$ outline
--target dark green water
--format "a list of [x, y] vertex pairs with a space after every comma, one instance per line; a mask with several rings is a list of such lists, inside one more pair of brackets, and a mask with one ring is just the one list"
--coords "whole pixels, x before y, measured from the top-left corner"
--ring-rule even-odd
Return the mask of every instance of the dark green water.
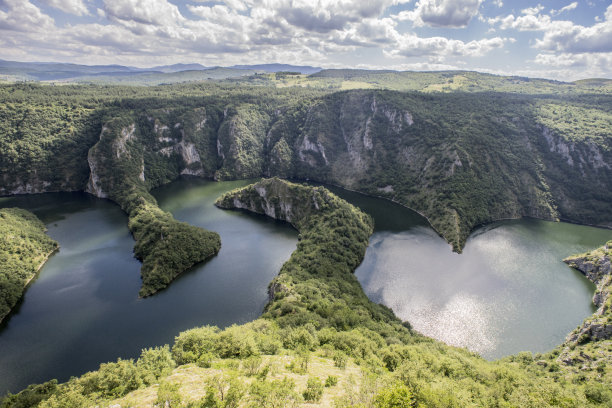
[[612, 231], [584, 226], [527, 219], [500, 222], [477, 229], [470, 237], [461, 255], [452, 252], [448, 244], [438, 236], [418, 214], [393, 203], [335, 188], [331, 188], [339, 195], [368, 212], [375, 218], [375, 229], [363, 263], [355, 272], [370, 300], [390, 306], [399, 317], [410, 322], [419, 332], [450, 344], [469, 348], [490, 360], [522, 351], [544, 352], [561, 343], [567, 334], [595, 310], [592, 301], [595, 286], [580, 273], [566, 266], [561, 259], [600, 246], [612, 238]]
[[[245, 213], [219, 210], [213, 206], [214, 199], [227, 190], [249, 183], [245, 181], [216, 183], [186, 178], [154, 191], [163, 209], [173, 212], [175, 218], [219, 232], [223, 246], [218, 256], [182, 275], [166, 290], [146, 299], [138, 299], [140, 263], [132, 257], [133, 241], [127, 229], [127, 216], [114, 204], [78, 192], [0, 198], [0, 206], [20, 206], [34, 211], [48, 226], [50, 235], [60, 242], [61, 250], [48, 261], [20, 304], [0, 327], [0, 393], [19, 390], [30, 383], [56, 378], [62, 381], [96, 368], [102, 362], [139, 356], [141, 348], [169, 343], [182, 330], [205, 324], [224, 326], [256, 319], [267, 300], [267, 287], [297, 243], [297, 233], [288, 225]], [[449, 343], [467, 347], [490, 359], [524, 350], [545, 351], [560, 343], [568, 332], [592, 312], [593, 285], [560, 261], [563, 257], [598, 246], [612, 238], [612, 231], [574, 225], [528, 220], [502, 222], [479, 229], [470, 238], [462, 255], [454, 254], [418, 214], [387, 201], [336, 189], [336, 193], [373, 215], [377, 226], [364, 260], [356, 274], [370, 298], [390, 306], [402, 318], [411, 322], [418, 331]]]
[[9, 390], [15, 393], [31, 383], [57, 378], [61, 381], [97, 368], [100, 363], [139, 356], [141, 348], [171, 343], [179, 331], [206, 324], [225, 326], [247, 322], [259, 316], [267, 300], [267, 286], [294, 249], [297, 241], [297, 232], [286, 224], [238, 212], [220, 210], [213, 206], [214, 199], [226, 191], [249, 183], [245, 181], [218, 183], [184, 179], [153, 192], [163, 208], [173, 212], [175, 218], [216, 231], [221, 235], [222, 248], [218, 256], [182, 275], [165, 290], [150, 298], [138, 299], [140, 283], [140, 264], [132, 255], [133, 241], [127, 227], [127, 217], [115, 204], [83, 193], [64, 193], [0, 198], [0, 206], [20, 206], [32, 210], [48, 225], [48, 234], [60, 243], [61, 249], [44, 266], [38, 278], [28, 289], [19, 307], [0, 326], [0, 395]]

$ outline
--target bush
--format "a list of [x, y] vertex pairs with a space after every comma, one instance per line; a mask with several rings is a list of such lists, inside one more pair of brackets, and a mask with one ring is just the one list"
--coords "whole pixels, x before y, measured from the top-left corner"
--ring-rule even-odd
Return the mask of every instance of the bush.
[[397, 382], [391, 386], [383, 389], [375, 396], [375, 408], [409, 408], [415, 406], [415, 399], [410, 389], [405, 385], [399, 382]]
[[323, 385], [318, 377], [310, 377], [307, 382], [306, 390], [302, 393], [304, 400], [308, 402], [317, 402], [321, 399], [323, 392]]
[[155, 402], [156, 407], [165, 408], [175, 408], [180, 406], [181, 401], [181, 397], [179, 391], [180, 385], [166, 382], [162, 382], [159, 387], [157, 394], [157, 398]]
[[162, 377], [164, 377], [170, 374], [176, 365], [175, 361], [173, 359], [168, 344], [161, 347], [143, 349], [140, 357], [137, 362], [137, 366], [140, 370], [144, 381], [147, 384], [153, 384]]
[[329, 375], [326, 380], [325, 383], [325, 387], [331, 387], [337, 385], [338, 381], [338, 377], [336, 376]]

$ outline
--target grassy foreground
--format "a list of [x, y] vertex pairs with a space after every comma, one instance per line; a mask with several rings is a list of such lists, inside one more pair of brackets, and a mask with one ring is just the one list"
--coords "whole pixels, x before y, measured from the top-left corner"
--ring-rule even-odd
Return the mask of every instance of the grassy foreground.
[[227, 193], [216, 204], [224, 208], [239, 208], [266, 214], [292, 223], [301, 233], [297, 248], [270, 286], [270, 301], [262, 317], [253, 322], [223, 330], [207, 326], [179, 333], [173, 345], [144, 350], [138, 360], [122, 360], [101, 365], [100, 369], [58, 385], [56, 381], [30, 387], [18, 394], [6, 396], [0, 407], [91, 407], [293, 407], [299, 406], [370, 407], [575, 407], [610, 406], [612, 396], [606, 380], [610, 369], [604, 366], [602, 374], [587, 381], [558, 361], [558, 351], [544, 355], [524, 353], [490, 363], [467, 350], [451, 347], [413, 332], [407, 323], [403, 323], [387, 308], [369, 301], [352, 273], [363, 257], [372, 228], [371, 218], [322, 187], [311, 187], [270, 179]]

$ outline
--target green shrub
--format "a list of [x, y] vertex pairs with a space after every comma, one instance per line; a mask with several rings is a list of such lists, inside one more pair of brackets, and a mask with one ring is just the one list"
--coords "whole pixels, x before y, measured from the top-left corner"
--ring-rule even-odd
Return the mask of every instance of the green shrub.
[[325, 383], [325, 387], [332, 387], [338, 384], [338, 378], [337, 376], [329, 375], [326, 379]]
[[302, 394], [305, 401], [310, 402], [319, 402], [322, 396], [323, 392], [323, 385], [318, 377], [310, 377], [307, 381], [307, 385], [306, 389]]

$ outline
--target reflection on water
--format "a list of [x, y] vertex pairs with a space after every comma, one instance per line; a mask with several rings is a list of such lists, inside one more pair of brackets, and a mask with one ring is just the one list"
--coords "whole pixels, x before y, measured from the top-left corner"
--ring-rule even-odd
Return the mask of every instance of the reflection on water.
[[391, 307], [399, 317], [410, 322], [415, 329], [424, 334], [452, 345], [466, 347], [490, 360], [521, 351], [544, 352], [561, 343], [566, 335], [595, 310], [591, 300], [595, 286], [579, 273], [566, 266], [561, 260], [566, 257], [601, 245], [612, 237], [612, 231], [590, 227], [528, 219], [499, 222], [476, 230], [470, 237], [462, 254], [452, 253], [449, 245], [427, 226], [424, 219], [398, 231], [393, 220], [420, 217], [414, 212], [392, 203], [335, 188], [336, 193], [373, 215], [376, 226], [363, 262], [355, 272], [370, 299]]

